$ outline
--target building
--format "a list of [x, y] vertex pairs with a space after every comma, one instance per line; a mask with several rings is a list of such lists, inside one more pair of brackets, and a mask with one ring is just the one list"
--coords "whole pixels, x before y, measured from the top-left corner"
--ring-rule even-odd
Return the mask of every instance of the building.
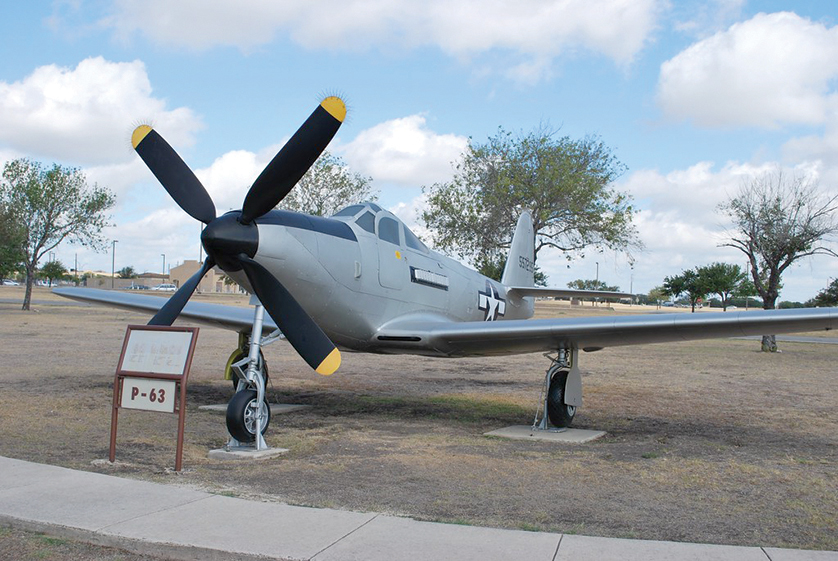
[[[216, 266], [209, 270], [197, 287], [196, 292], [203, 293], [239, 293], [244, 292], [238, 284], [234, 282], [230, 284], [225, 283], [226, 275], [223, 270]], [[169, 270], [169, 282], [179, 287], [200, 269], [203, 263], [196, 260], [186, 260], [184, 263]]]

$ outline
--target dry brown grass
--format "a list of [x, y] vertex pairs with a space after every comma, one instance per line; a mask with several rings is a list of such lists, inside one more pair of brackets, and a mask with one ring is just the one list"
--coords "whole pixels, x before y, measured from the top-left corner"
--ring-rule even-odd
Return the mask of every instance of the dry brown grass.
[[[607, 438], [582, 446], [499, 440], [482, 436], [482, 432], [507, 425], [532, 423], [547, 362], [541, 355], [452, 360], [345, 353], [343, 367], [331, 378], [314, 375], [285, 343], [265, 348], [272, 375], [271, 400], [311, 404], [311, 410], [273, 419], [267, 442], [291, 449], [284, 457], [256, 464], [230, 464], [209, 460], [206, 453], [226, 440], [223, 416], [198, 410], [199, 405], [227, 401], [231, 395], [230, 383], [220, 379], [221, 368], [235, 344], [235, 333], [202, 327], [189, 388], [184, 473], [173, 475], [175, 416], [128, 411], [121, 415], [116, 467], [91, 464], [107, 456], [112, 379], [126, 324], [146, 322], [146, 316], [105, 308], [79, 306], [38, 290], [34, 312], [20, 312], [20, 303], [2, 303], [2, 298], [23, 298], [17, 287], [0, 287], [0, 346], [5, 367], [0, 375], [0, 415], [4, 428], [0, 455], [196, 487], [227, 494], [301, 504], [404, 514], [423, 519], [595, 535], [753, 545], [838, 549], [838, 477], [836, 473], [838, 434], [838, 386], [835, 382], [837, 346], [787, 342], [777, 356], [760, 353], [756, 341], [722, 340], [608, 349], [581, 357], [586, 400], [575, 426], [608, 430]], [[615, 314], [627, 312], [549, 302], [538, 305], [541, 315]], [[201, 297], [246, 305], [246, 297]]]

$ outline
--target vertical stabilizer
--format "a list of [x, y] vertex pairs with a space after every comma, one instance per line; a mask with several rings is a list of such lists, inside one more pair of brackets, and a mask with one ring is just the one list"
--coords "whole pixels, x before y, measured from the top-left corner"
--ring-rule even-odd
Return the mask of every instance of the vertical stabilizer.
[[534, 231], [532, 217], [528, 211], [524, 211], [519, 218], [511, 244], [507, 261], [503, 272], [502, 283], [507, 286], [524, 287], [530, 287], [534, 285], [534, 270], [535, 266], [534, 249]]

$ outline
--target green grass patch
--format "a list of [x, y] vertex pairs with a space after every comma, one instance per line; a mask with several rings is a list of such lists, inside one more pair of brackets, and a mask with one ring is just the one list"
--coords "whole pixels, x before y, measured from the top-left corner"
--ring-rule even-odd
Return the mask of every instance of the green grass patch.
[[475, 397], [459, 395], [447, 395], [420, 397], [381, 396], [359, 395], [328, 404], [328, 414], [336, 416], [363, 415], [379, 415], [402, 418], [425, 418], [484, 424], [488, 421], [518, 422], [532, 414], [531, 408], [523, 407], [505, 398], [492, 396], [482, 397]]

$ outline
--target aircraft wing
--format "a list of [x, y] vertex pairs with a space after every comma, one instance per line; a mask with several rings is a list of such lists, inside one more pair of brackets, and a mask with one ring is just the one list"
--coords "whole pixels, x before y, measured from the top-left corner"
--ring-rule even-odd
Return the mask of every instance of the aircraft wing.
[[506, 292], [513, 297], [548, 297], [571, 298], [631, 298], [633, 295], [629, 293], [606, 291], [565, 289], [541, 287], [509, 287]]
[[647, 314], [637, 315], [559, 319], [518, 320], [458, 323], [434, 316], [407, 318], [391, 322], [378, 332], [374, 344], [377, 350], [383, 352], [413, 352], [449, 356], [485, 356], [532, 352], [543, 352], [564, 348], [576, 348], [588, 351], [600, 350], [604, 347], [754, 335], [774, 334], [833, 329], [838, 327], [838, 308], [819, 308], [740, 312]]
[[[146, 312], [153, 315], [164, 305], [168, 298], [149, 295], [89, 288], [63, 287], [53, 289], [53, 293], [72, 299], [85, 302], [90, 302], [140, 312]], [[194, 300], [187, 303], [179, 317], [184, 320], [210, 326], [249, 332], [252, 326], [254, 312], [252, 308], [196, 302]], [[264, 327], [268, 332], [278, 328], [275, 323], [266, 312], [264, 319]]]

